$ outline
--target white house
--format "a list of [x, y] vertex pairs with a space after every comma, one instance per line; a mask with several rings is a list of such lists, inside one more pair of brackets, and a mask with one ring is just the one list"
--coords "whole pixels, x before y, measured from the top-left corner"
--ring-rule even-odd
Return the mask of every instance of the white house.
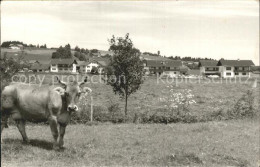
[[172, 60], [163, 58], [165, 59], [161, 60], [148, 60], [144, 59], [143, 62], [144, 69], [146, 74], [157, 74], [162, 75], [160, 74], [167, 75], [172, 76], [172, 77], [176, 76], [180, 74], [180, 68], [182, 65], [181, 61], [179, 60]]
[[94, 58], [87, 62], [83, 61], [80, 61], [78, 65], [80, 69], [81, 72], [84, 73], [90, 73], [94, 67], [98, 68], [98, 73], [100, 73], [100, 74], [104, 72], [104, 69], [107, 65], [108, 67], [109, 61], [110, 60], [103, 58]]
[[253, 64], [252, 60], [226, 60], [222, 59], [218, 62], [217, 66], [219, 66], [219, 68], [220, 76], [224, 78], [237, 77], [250, 77], [250, 70], [251, 66], [254, 66], [254, 62]]
[[77, 61], [74, 59], [52, 59], [50, 65], [51, 63], [50, 70], [52, 72], [57, 72], [72, 73], [76, 73], [77, 71]]

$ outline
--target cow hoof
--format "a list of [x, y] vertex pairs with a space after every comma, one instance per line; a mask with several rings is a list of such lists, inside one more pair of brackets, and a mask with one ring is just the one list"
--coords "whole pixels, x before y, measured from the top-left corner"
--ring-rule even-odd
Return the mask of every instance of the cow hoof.
[[53, 149], [57, 151], [61, 148], [57, 145], [53, 145]]

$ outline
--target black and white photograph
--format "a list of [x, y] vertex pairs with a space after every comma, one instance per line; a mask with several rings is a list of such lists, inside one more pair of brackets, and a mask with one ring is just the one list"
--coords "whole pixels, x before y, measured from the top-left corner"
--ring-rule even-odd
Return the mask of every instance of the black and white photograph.
[[73, 1], [69, 0], [3, 0], [1, 2], [0, 78], [1, 146], [1, 167], [50, 167], [125, 166], [138, 167], [142, 166], [203, 167], [260, 167], [260, 88], [259, 31], [259, 0], [100, 0], [96, 1], [86, 0]]

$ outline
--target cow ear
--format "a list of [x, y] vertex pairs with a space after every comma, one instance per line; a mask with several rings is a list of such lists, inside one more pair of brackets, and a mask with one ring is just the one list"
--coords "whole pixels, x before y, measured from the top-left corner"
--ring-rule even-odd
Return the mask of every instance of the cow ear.
[[56, 87], [54, 90], [60, 94], [62, 97], [65, 93], [65, 89], [64, 89], [60, 87]]
[[84, 94], [92, 93], [92, 90], [88, 87], [83, 87], [81, 93], [86, 93]]
[[59, 83], [60, 84], [64, 87], [66, 88], [67, 84], [59, 79], [60, 78], [56, 76], [57, 79]]

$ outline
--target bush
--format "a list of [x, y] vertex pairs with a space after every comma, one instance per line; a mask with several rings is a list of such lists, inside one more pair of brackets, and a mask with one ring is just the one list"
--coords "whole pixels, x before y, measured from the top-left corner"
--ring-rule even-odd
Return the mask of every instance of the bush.
[[124, 122], [124, 115], [119, 106], [119, 103], [112, 103], [112, 101], [110, 101], [110, 105], [108, 107], [108, 111], [110, 115], [110, 121], [114, 123], [120, 123]]
[[197, 117], [193, 115], [188, 111], [183, 110], [179, 110], [178, 112], [164, 108], [158, 108], [154, 110], [140, 114], [135, 114], [134, 118], [134, 122], [137, 123], [164, 123], [164, 124], [181, 122], [186, 123], [190, 123], [197, 122], [199, 121], [198, 117]]
[[230, 110], [228, 113], [228, 115], [231, 119], [236, 118], [252, 117], [255, 116], [256, 112], [253, 105], [254, 103], [254, 99], [253, 92], [252, 90], [248, 90], [247, 93], [240, 98], [235, 105], [233, 110]]

